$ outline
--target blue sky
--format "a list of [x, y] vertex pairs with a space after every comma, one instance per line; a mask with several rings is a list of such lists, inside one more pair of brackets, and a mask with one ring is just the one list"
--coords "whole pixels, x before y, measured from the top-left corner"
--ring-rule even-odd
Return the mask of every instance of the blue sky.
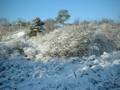
[[17, 20], [18, 18], [25, 19], [27, 21], [29, 21], [36, 17], [40, 17], [42, 19], [40, 20], [45, 20], [49, 18], [55, 19], [55, 18], [60, 10], [63, 9], [64, 9], [68, 10], [70, 15], [71, 15], [70, 20], [66, 21], [69, 22], [74, 22], [75, 19], [80, 19], [81, 21], [86, 19], [87, 20], [100, 20], [101, 18], [116, 19], [120, 16], [120, 0], [0, 0], [0, 17], [4, 17], [11, 21]]

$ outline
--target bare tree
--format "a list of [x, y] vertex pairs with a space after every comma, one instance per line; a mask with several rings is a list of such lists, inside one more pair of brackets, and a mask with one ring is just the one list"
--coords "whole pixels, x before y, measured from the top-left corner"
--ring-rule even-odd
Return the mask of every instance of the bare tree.
[[79, 25], [80, 23], [80, 19], [78, 18], [77, 17], [74, 21], [74, 25]]
[[0, 40], [4, 39], [3, 38], [3, 35], [7, 35], [9, 32], [11, 24], [10, 24], [8, 19], [6, 18], [0, 18]]
[[8, 24], [9, 22], [10, 21], [6, 18], [0, 18], [0, 28], [1, 28], [5, 25], [3, 24]]
[[55, 26], [55, 21], [52, 19], [47, 19], [45, 22], [45, 26], [48, 30], [52, 31], [50, 30], [54, 30]]
[[19, 19], [13, 22], [14, 29], [15, 28], [16, 29], [20, 29], [20, 30], [27, 26], [27, 22], [23, 19]]

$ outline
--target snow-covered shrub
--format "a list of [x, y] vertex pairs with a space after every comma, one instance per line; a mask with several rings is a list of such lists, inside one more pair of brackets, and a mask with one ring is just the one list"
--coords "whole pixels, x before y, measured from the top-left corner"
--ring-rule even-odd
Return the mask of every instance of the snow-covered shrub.
[[112, 53], [103, 52], [103, 53], [100, 57], [104, 60], [108, 61], [109, 62], [114, 62], [114, 60], [120, 59], [120, 51], [115, 51]]
[[27, 58], [31, 58], [29, 59], [35, 58], [36, 54], [37, 54], [37, 50], [33, 48], [29, 47], [25, 48], [27, 47], [24, 48], [24, 53]]
[[99, 55], [103, 54], [103, 52], [111, 52], [116, 49], [116, 46], [114, 41], [109, 39], [110, 38], [108, 38], [103, 34], [97, 34], [99, 33], [95, 34], [91, 37], [91, 44], [92, 42], [91, 47], [91, 53], [90, 51], [91, 55], [93, 54], [98, 56]]
[[89, 48], [88, 49], [89, 45], [89, 38], [88, 40], [87, 35], [90, 33], [86, 33], [81, 30], [76, 30], [68, 28], [67, 28], [63, 30], [62, 29], [60, 30], [56, 30], [52, 32], [51, 32], [43, 37], [42, 38], [39, 43], [40, 43], [38, 49], [38, 51], [39, 49], [41, 53], [46, 56], [59, 57], [64, 57], [62, 58], [66, 57], [79, 56], [84, 56], [84, 55], [86, 56], [88, 54]]
[[98, 29], [96, 32], [96, 34], [102, 34], [110, 40], [113, 41], [119, 51], [120, 45], [120, 27], [115, 24], [111, 25], [113, 24], [104, 24], [100, 25], [99, 31]]
[[[40, 50], [41, 54], [46, 55], [44, 56], [61, 57], [69, 57], [84, 56], [88, 56], [93, 54], [98, 55], [104, 54], [102, 53], [105, 52], [111, 52], [116, 49], [116, 47], [115, 40], [111, 38], [113, 37], [112, 34], [106, 35], [107, 31], [106, 29], [105, 29], [99, 25], [97, 27], [97, 25], [92, 27], [91, 25], [89, 26], [88, 24], [88, 29], [84, 29], [84, 26], [82, 25], [76, 26], [72, 25], [74, 26], [65, 27], [55, 30], [44, 36], [39, 40], [36, 41], [41, 44], [38, 45], [38, 50]], [[108, 25], [110, 29], [112, 27]], [[102, 34], [101, 32], [102, 30]]]
[[6, 60], [7, 56], [8, 58], [10, 53], [8, 52], [10, 51], [4, 48], [0, 48], [0, 58], [5, 58]]
[[55, 21], [52, 19], [47, 19], [45, 22], [45, 26], [49, 31], [49, 32], [54, 30], [55, 26]]
[[2, 58], [6, 58], [6, 59], [11, 57], [14, 58], [18, 57], [19, 56], [24, 55], [24, 51], [23, 48], [28, 46], [28, 44], [24, 42], [24, 39], [22, 42], [22, 38], [20, 41], [20, 39], [14, 40], [16, 39], [9, 41], [8, 41], [1, 43], [0, 50], [0, 57]]

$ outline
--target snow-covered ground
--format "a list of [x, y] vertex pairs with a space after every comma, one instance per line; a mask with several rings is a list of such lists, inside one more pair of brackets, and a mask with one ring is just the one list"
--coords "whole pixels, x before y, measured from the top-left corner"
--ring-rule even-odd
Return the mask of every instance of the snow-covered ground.
[[[102, 54], [98, 55], [93, 55], [89, 54], [89, 56], [77, 57], [76, 55], [68, 58], [64, 58], [53, 57], [56, 53], [53, 53], [57, 50], [58, 50], [62, 53], [56, 55], [66, 55], [66, 53], [62, 52], [62, 49], [67, 50], [69, 50], [70, 53], [73, 49], [73, 51], [77, 50], [76, 45], [80, 44], [78, 39], [79, 38], [80, 38], [79, 34], [75, 34], [75, 33], [80, 31], [74, 31], [76, 32], [72, 34], [73, 31], [69, 32], [65, 30], [61, 31], [57, 30], [59, 31], [54, 31], [40, 38], [40, 36], [36, 37], [29, 38], [24, 35], [26, 35], [24, 31], [21, 31], [10, 36], [6, 37], [7, 39], [3, 41], [0, 42], [0, 90], [110, 90], [118, 88], [120, 88], [120, 52], [119, 50], [115, 50], [109, 45], [113, 45], [110, 41], [111, 39], [104, 38], [106, 40], [104, 40], [100, 42], [94, 42], [89, 45], [89, 46], [93, 45], [97, 49], [96, 53], [98, 53], [100, 49]], [[102, 40], [103, 38], [99, 37], [97, 37], [99, 31], [99, 33], [100, 33], [102, 29], [98, 29], [100, 30], [95, 31], [95, 34], [92, 33], [93, 36], [91, 38], [93, 39], [95, 35], [97, 39]], [[83, 32], [82, 31], [81, 37], [85, 35], [91, 35], [91, 32], [90, 34], [87, 30]], [[81, 39], [79, 40], [83, 40], [85, 45], [88, 44], [89, 39], [85, 38], [86, 39]], [[106, 46], [101, 48], [100, 44], [101, 45], [108, 45], [108, 47], [106, 50]], [[58, 43], [65, 47], [59, 47]], [[69, 40], [73, 41], [72, 43], [67, 40]], [[53, 43], [57, 41], [57, 44]], [[52, 57], [48, 55], [53, 55]], [[68, 47], [65, 45], [68, 44]], [[111, 47], [111, 50], [107, 50], [110, 49]], [[69, 27], [68, 30], [70, 30]], [[74, 36], [77, 35], [79, 36]], [[110, 51], [113, 50], [115, 51]], [[109, 51], [111, 52], [106, 52]], [[47, 53], [49, 52], [50, 54]], [[92, 53], [93, 54], [96, 52]]]
[[120, 53], [114, 53], [111, 55], [107, 54], [109, 53], [105, 53], [100, 57], [102, 58], [96, 58], [94, 55], [89, 57], [80, 58], [76, 57], [68, 59], [48, 59], [47, 62], [37, 61], [32, 61], [23, 59], [19, 60], [14, 59], [5, 61], [6, 60], [1, 59], [0, 62], [0, 89], [5, 90], [101, 90], [107, 88], [111, 89], [112, 88], [118, 88], [120, 85]]

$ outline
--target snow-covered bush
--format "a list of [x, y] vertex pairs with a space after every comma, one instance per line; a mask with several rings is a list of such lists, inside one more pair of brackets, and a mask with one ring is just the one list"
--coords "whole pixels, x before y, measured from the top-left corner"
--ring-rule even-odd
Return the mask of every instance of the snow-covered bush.
[[90, 49], [86, 46], [89, 46], [86, 44], [89, 44], [89, 39], [87, 37], [88, 33], [84, 33], [80, 30], [72, 30], [74, 29], [68, 30], [69, 29], [65, 30], [66, 29], [62, 30], [62, 29], [60, 30], [56, 30], [52, 32], [51, 32], [43, 37], [42, 38], [40, 41], [39, 47], [38, 48], [41, 52], [42, 54], [46, 56], [59, 57], [63, 57], [78, 56], [83, 56], [88, 54], [88, 49]]
[[25, 40], [20, 39], [22, 40], [18, 39], [17, 40], [13, 39], [15, 40], [8, 41], [1, 43], [0, 44], [1, 44], [0, 49], [0, 58], [7, 58], [5, 59], [11, 58], [9, 57], [15, 58], [19, 56], [23, 56], [24, 55], [24, 51], [23, 48], [28, 46], [28, 44], [23, 41]]
[[24, 53], [27, 58], [31, 59], [35, 58], [35, 57], [37, 54], [37, 50], [33, 48], [29, 47], [25, 47], [24, 49]]
[[102, 34], [106, 37], [111, 41], [113, 41], [119, 51], [120, 45], [120, 26], [117, 26], [117, 24], [105, 24], [107, 23], [97, 26], [100, 27], [96, 32], [98, 34]]
[[[97, 55], [101, 55], [104, 52], [111, 52], [116, 49], [115, 39], [112, 39], [112, 35], [111, 34], [107, 35], [105, 34], [107, 33], [106, 29], [104, 29], [105, 31], [102, 30], [99, 25], [97, 27], [97, 25], [92, 27], [90, 24], [90, 28], [88, 24], [88, 29], [83, 29], [85, 28], [81, 25], [77, 26], [72, 25], [74, 26], [65, 27], [58, 29], [44, 36], [39, 40], [36, 41], [40, 43], [38, 46], [38, 50], [40, 50], [41, 54], [46, 55], [44, 56], [61, 57], [65, 58], [68, 57], [84, 56], [88, 56], [93, 54]], [[100, 33], [101, 30], [104, 33]]]
[[4, 48], [0, 48], [0, 58], [8, 58], [9, 56], [9, 50], [8, 50]]
[[[27, 56], [30, 57], [31, 55], [37, 58], [37, 59], [43, 57], [47, 56], [65, 58], [70, 57], [74, 57], [81, 56], [79, 57], [86, 56], [93, 55], [93, 54], [98, 56], [102, 54], [104, 52], [108, 52], [106, 53], [112, 52], [118, 47], [119, 49], [120, 43], [120, 30], [118, 27], [112, 28], [114, 27], [108, 24], [101, 24], [89, 23], [91, 24], [87, 24], [87, 28], [85, 30], [84, 25], [80, 25], [76, 26], [77, 25], [68, 26], [57, 29], [52, 32], [48, 33], [44, 35], [37, 35], [36, 37], [26, 38], [23, 37], [27, 37], [28, 30], [26, 31], [21, 30], [21, 31], [15, 33], [8, 36], [10, 38], [5, 40], [12, 40], [8, 42], [10, 43], [7, 50], [9, 50], [8, 53], [11, 49], [10, 48], [14, 49], [12, 50], [17, 50], [23, 53], [24, 56], [26, 52], [26, 57]], [[27, 52], [29, 52], [29, 48], [35, 52], [35, 50], [39, 50], [37, 52], [39, 51], [39, 53], [33, 53], [33, 55]], [[34, 49], [30, 46], [28, 44], [28, 43], [34, 46], [35, 47]], [[26, 47], [26, 49], [24, 49], [22, 48]], [[11, 39], [16, 39], [14, 40]], [[3, 55], [2, 53], [1, 56]], [[26, 46], [27, 44], [28, 46]], [[5, 48], [4, 50], [6, 50]]]
[[91, 37], [91, 41], [92, 43], [90, 49], [91, 47], [91, 52], [90, 50], [91, 56], [93, 54], [98, 56], [102, 54], [104, 52], [114, 52], [112, 51], [116, 50], [116, 46], [114, 41], [109, 39], [110, 38], [108, 38], [103, 34], [97, 34], [99, 33], [95, 34]]

